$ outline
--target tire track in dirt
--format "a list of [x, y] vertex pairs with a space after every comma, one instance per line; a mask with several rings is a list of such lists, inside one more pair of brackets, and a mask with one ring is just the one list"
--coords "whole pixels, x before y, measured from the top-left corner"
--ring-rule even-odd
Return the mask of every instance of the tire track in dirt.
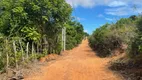
[[23, 80], [121, 80], [121, 78], [112, 72], [108, 69], [107, 68], [107, 63], [112, 59], [108, 58], [100, 58], [95, 55], [95, 54], [88, 45], [88, 41], [86, 39], [85, 41], [84, 41], [77, 47], [70, 51], [69, 50], [69, 54], [63, 56], [59, 59], [58, 59], [53, 63], [48, 66], [45, 66], [41, 68], [42, 72], [37, 75], [29, 76], [25, 79]]

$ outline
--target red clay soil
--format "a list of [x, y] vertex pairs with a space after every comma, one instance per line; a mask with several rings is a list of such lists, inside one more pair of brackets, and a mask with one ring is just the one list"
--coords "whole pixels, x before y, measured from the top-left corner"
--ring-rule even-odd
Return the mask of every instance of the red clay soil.
[[59, 59], [58, 59], [54, 62], [47, 66], [42, 67], [41, 69], [42, 73], [38, 73], [35, 75], [29, 76], [24, 79], [25, 80], [121, 80], [120, 76], [119, 76], [115, 74], [107, 68], [107, 65], [111, 58], [100, 58], [95, 55], [95, 54], [88, 45], [88, 41], [86, 40], [85, 39], [78, 47], [73, 49], [74, 50], [68, 51], [70, 52], [66, 55], [64, 55]]

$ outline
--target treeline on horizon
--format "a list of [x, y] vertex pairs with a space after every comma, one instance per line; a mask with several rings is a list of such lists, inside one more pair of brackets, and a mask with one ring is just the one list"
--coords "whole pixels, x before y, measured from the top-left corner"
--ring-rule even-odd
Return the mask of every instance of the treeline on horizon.
[[142, 60], [142, 16], [140, 15], [133, 15], [128, 18], [122, 18], [115, 23], [110, 24], [108, 23], [107, 23], [94, 31], [93, 33], [89, 38], [89, 45], [90, 45], [92, 49], [96, 51], [98, 56], [102, 57], [106, 57], [110, 56], [115, 55], [115, 51], [118, 50], [119, 50], [119, 53], [125, 53], [127, 57], [128, 58], [138, 60]]
[[[67, 50], [71, 49], [81, 43], [82, 40], [87, 33], [85, 33], [82, 24], [81, 24], [74, 19], [71, 15], [73, 10], [71, 6], [64, 1], [66, 0], [0, 0], [0, 73], [3, 69], [4, 71], [6, 67], [14, 67], [18, 64], [19, 65], [25, 64], [32, 59], [39, 59], [39, 58], [48, 54], [54, 53], [59, 54], [62, 50], [62, 41], [61, 43], [62, 37], [62, 28], [66, 26], [66, 46]], [[24, 57], [29, 56], [28, 59]]]

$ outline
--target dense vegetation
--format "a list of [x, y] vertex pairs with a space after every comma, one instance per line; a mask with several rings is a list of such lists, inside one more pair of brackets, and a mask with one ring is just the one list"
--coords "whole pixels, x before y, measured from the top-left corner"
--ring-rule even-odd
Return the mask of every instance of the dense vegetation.
[[66, 45], [67, 49], [71, 49], [81, 43], [82, 39], [84, 38], [85, 34], [83, 31], [84, 31], [83, 26], [79, 23], [75, 21], [71, 21], [67, 22], [70, 23], [66, 25], [67, 29], [67, 33], [66, 31], [67, 37], [67, 43], [66, 41], [67, 44]]
[[137, 28], [137, 37], [136, 35], [135, 40], [134, 38], [130, 46], [130, 52], [129, 50], [130, 57], [138, 60], [142, 60], [141, 58], [142, 56], [142, 16], [140, 16], [137, 20], [136, 24]]
[[142, 48], [142, 38], [141, 40], [142, 31], [141, 26], [142, 26], [141, 22], [142, 24], [142, 17], [140, 16], [136, 16], [134, 15], [128, 18], [122, 18], [119, 20], [114, 24], [108, 24], [108, 23], [97, 29], [93, 33], [90, 37], [89, 39], [90, 45], [92, 48], [93, 49], [96, 51], [98, 56], [102, 57], [106, 57], [112, 55], [116, 54], [115, 53], [115, 50], [119, 50], [120, 52], [121, 53], [126, 52], [129, 57], [141, 56]]
[[1, 0], [0, 3], [0, 54], [0, 71], [5, 69], [7, 67], [16, 67], [17, 64], [25, 63], [31, 60], [39, 58], [48, 54], [55, 53], [61, 54], [60, 53], [62, 49], [62, 41], [61, 43], [62, 37], [62, 28], [65, 27], [67, 28], [66, 36], [67, 38], [67, 46], [66, 44], [67, 49], [71, 49], [76, 46], [81, 42], [83, 38], [86, 33], [84, 33], [83, 26], [78, 22], [72, 19], [71, 15], [72, 11], [72, 7], [63, 0]]

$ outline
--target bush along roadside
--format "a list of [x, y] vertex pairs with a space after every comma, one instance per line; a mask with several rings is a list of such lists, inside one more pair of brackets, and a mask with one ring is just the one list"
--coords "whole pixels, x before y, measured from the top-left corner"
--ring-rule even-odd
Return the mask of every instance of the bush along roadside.
[[110, 61], [110, 64], [109, 69], [113, 70], [114, 71], [123, 76], [124, 80], [141, 80], [142, 78], [142, 69], [141, 71], [142, 65], [142, 29], [142, 19], [141, 15], [137, 16], [132, 16], [128, 18], [123, 18], [119, 20], [114, 24], [106, 24], [101, 27], [97, 29], [93, 33], [89, 38], [89, 43], [92, 49], [96, 51], [98, 56], [102, 57], [106, 57], [111, 56], [115, 54], [114, 51], [117, 50], [120, 52], [118, 53], [124, 53], [124, 56], [121, 56], [119, 59]]
[[98, 56], [102, 57], [106, 57], [111, 55], [115, 55], [115, 50], [119, 50], [121, 54], [122, 53], [125, 51], [127, 51], [128, 47], [126, 46], [131, 45], [131, 43], [135, 38], [137, 34], [136, 32], [137, 28], [135, 24], [136, 24], [136, 21], [131, 19], [132, 18], [123, 18], [119, 20], [114, 24], [108, 24], [108, 23], [95, 30], [91, 36], [89, 38], [89, 45], [90, 45], [92, 49], [96, 51]]
[[64, 0], [11, 0], [1, 0], [0, 3], [0, 73], [2, 72], [6, 72], [8, 68], [18, 68], [19, 65], [27, 65], [27, 63], [32, 62], [35, 60], [39, 59], [44, 56], [50, 54], [54, 53], [59, 54], [61, 53], [63, 47], [62, 44], [62, 30], [65, 26], [66, 28], [66, 45], [67, 49], [71, 49], [76, 46], [81, 42], [83, 38], [86, 33], [84, 33], [83, 26], [78, 22], [74, 20], [72, 20], [72, 15], [71, 17], [72, 11], [72, 7]]

